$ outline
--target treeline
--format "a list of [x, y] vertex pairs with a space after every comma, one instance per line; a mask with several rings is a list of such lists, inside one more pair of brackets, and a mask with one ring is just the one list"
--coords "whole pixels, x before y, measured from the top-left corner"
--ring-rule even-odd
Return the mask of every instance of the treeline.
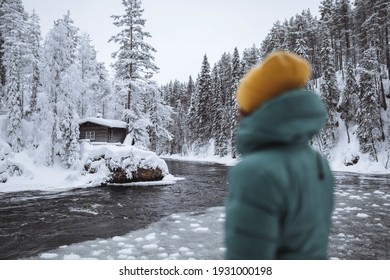
[[[165, 146], [162, 151], [163, 153], [182, 154], [195, 154], [206, 153], [205, 149], [214, 148], [214, 154], [221, 156], [231, 155], [237, 157], [234, 140], [238, 119], [238, 111], [235, 94], [239, 81], [248, 70], [258, 63], [260, 56], [259, 51], [254, 44], [253, 46], [244, 50], [241, 58], [237, 48], [234, 49], [233, 53], [224, 53], [218, 62], [211, 68], [206, 54], [204, 56], [200, 72], [195, 81], [191, 76], [187, 83], [182, 83], [176, 80], [162, 87], [167, 104], [175, 108], [176, 113], [173, 117], [174, 121], [170, 130], [174, 136], [172, 141]], [[211, 139], [214, 145], [209, 146]]]
[[390, 147], [389, 116], [387, 108], [389, 95], [390, 55], [389, 33], [390, 23], [390, 2], [386, 0], [358, 0], [352, 5], [349, 0], [323, 0], [319, 8], [320, 18], [314, 17], [308, 9], [288, 19], [276, 22], [258, 49], [254, 46], [243, 51], [241, 58], [236, 48], [233, 53], [224, 54], [211, 70], [205, 55], [200, 73], [194, 82], [191, 77], [187, 83], [173, 81], [163, 87], [167, 102], [176, 110], [175, 125], [171, 128], [176, 142], [164, 148], [171, 153], [186, 153], [190, 150], [196, 152], [212, 139], [215, 144], [214, 154], [222, 156], [229, 154], [236, 155], [234, 147], [234, 132], [237, 125], [237, 110], [235, 100], [235, 91], [240, 78], [254, 65], [269, 53], [278, 50], [284, 50], [294, 52], [310, 61], [312, 65], [312, 79], [307, 86], [318, 90], [328, 110], [329, 118], [326, 126], [314, 142], [330, 158], [331, 151], [339, 142], [340, 126], [345, 126], [349, 144], [351, 131], [356, 131], [362, 153], [368, 153], [371, 160], [378, 161], [378, 151], [388, 151]]

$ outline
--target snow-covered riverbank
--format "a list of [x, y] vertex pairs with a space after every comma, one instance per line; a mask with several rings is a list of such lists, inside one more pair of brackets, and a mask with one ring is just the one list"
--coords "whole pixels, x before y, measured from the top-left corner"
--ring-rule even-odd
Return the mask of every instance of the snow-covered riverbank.
[[[107, 174], [103, 172], [92, 174], [81, 174], [79, 170], [68, 169], [64, 169], [60, 163], [51, 167], [36, 164], [26, 152], [14, 154], [12, 160], [23, 168], [25, 172], [20, 176], [15, 176], [9, 177], [7, 183], [0, 183], [0, 192], [9, 192], [28, 191], [32, 190], [39, 191], [55, 191], [98, 186], [103, 179]], [[336, 161], [331, 163], [331, 167], [333, 171], [349, 172], [363, 174], [388, 174], [390, 171], [384, 168], [381, 164], [367, 161], [361, 161], [357, 164], [352, 166], [346, 166]], [[185, 157], [177, 155], [165, 155], [163, 158], [185, 161], [194, 161], [213, 162], [232, 166], [239, 160], [228, 157], [221, 158], [217, 156], [208, 155], [202, 156], [189, 156]], [[145, 185], [162, 184], [174, 184], [176, 179], [173, 174], [166, 177], [163, 182], [144, 183]], [[142, 183], [137, 183], [137, 185], [142, 185]]]

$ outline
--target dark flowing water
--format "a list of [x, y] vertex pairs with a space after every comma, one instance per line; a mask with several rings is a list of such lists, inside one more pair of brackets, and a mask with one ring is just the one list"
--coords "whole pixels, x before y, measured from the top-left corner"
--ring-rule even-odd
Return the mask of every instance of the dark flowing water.
[[[61, 246], [99, 238], [107, 238], [127, 233], [144, 227], [168, 215], [181, 212], [200, 211], [206, 208], [223, 205], [227, 193], [226, 178], [228, 167], [212, 163], [186, 162], [167, 160], [170, 172], [177, 177], [183, 177], [187, 179], [170, 186], [140, 187], [105, 187], [82, 189], [64, 192], [25, 192], [0, 194], [0, 259], [9, 259], [28, 258]], [[390, 233], [390, 176], [367, 176], [345, 173], [336, 173], [336, 202], [333, 227], [330, 246], [330, 256], [343, 259], [389, 259]]]

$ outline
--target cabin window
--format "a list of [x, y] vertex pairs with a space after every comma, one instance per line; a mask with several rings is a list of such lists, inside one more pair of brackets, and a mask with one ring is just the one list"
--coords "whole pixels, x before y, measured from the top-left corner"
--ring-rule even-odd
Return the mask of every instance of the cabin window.
[[85, 136], [86, 139], [95, 140], [95, 131], [87, 131], [86, 134], [86, 138]]

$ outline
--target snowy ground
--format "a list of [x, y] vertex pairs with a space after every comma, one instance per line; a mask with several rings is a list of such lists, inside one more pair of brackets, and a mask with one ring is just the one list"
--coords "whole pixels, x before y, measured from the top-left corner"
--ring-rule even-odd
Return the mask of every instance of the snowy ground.
[[[133, 161], [132, 165], [139, 162], [139, 167], [150, 168], [154, 168], [158, 167], [165, 173], [169, 173], [166, 163], [162, 160], [153, 152], [145, 151], [129, 146], [102, 145], [98, 146], [82, 143], [82, 160], [78, 167], [68, 169], [64, 169], [60, 162], [55, 163], [54, 166], [50, 167], [36, 163], [33, 158], [29, 155], [29, 151], [24, 151], [20, 153], [13, 153], [8, 160], [11, 164], [18, 166], [22, 172], [21, 176], [9, 176], [6, 183], [0, 183], [0, 192], [41, 191], [60, 191], [78, 188], [84, 188], [100, 186], [109, 173], [108, 169], [102, 163], [98, 167], [95, 161], [95, 164], [99, 171], [93, 174], [83, 173], [83, 164], [89, 159], [94, 158], [100, 155], [104, 155], [112, 161], [117, 160], [120, 164], [119, 159], [128, 155]], [[159, 181], [157, 182], [131, 183], [126, 185], [149, 185], [174, 184], [176, 179], [171, 174], [164, 177], [163, 182]]]

